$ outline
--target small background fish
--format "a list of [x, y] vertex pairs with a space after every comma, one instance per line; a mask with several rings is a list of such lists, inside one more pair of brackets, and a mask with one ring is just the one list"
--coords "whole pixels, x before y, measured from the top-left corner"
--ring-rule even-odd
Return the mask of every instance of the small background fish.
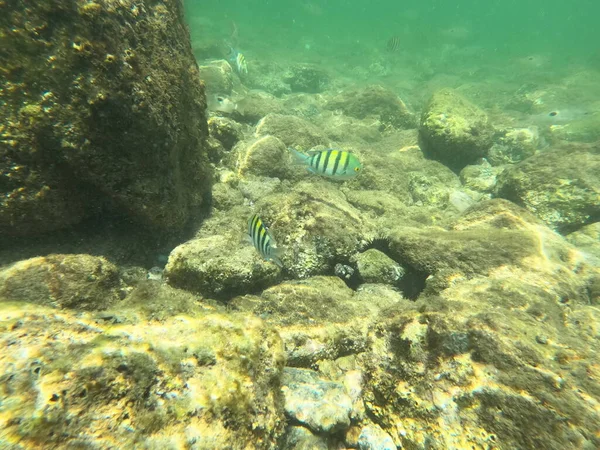
[[400, 46], [400, 40], [399, 36], [392, 36], [387, 42], [387, 50], [393, 52], [394, 52], [398, 50]]
[[296, 160], [306, 166], [310, 172], [322, 175], [328, 177], [341, 180], [353, 178], [360, 172], [361, 168], [360, 162], [356, 156], [350, 152], [342, 150], [337, 150], [331, 149], [320, 151], [312, 151], [305, 154], [294, 149], [290, 148]]
[[265, 260], [274, 262], [278, 267], [284, 267], [279, 257], [283, 251], [281, 248], [277, 248], [276, 242], [260, 218], [257, 214], [253, 214], [248, 221], [248, 235], [254, 246]]
[[248, 70], [246, 61], [245, 57], [242, 53], [231, 47], [230, 50], [229, 61], [234, 65], [236, 69], [239, 74], [247, 74]]

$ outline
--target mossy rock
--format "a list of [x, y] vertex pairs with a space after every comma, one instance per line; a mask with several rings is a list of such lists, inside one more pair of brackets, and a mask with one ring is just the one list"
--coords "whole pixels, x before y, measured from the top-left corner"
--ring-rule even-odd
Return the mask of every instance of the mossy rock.
[[346, 115], [362, 119], [369, 117], [374, 117], [378, 118], [384, 127], [390, 127], [403, 129], [416, 127], [416, 121], [414, 116], [408, 109], [404, 103], [397, 95], [381, 86], [375, 85], [359, 90], [351, 90], [346, 92], [342, 92], [327, 103], [326, 108], [332, 110], [340, 110]]
[[474, 163], [478, 158], [484, 157], [493, 143], [492, 139], [494, 131], [486, 114], [479, 108], [456, 92], [450, 89], [444, 89], [433, 94], [422, 115], [419, 131], [423, 150], [426, 156], [439, 161], [458, 173], [464, 166]]
[[61, 0], [46, 0], [29, 4], [11, 3], [1, 5], [0, 28], [12, 31], [4, 36], [0, 57], [0, 102], [4, 105], [0, 119], [0, 170], [4, 175], [0, 184], [0, 233], [16, 235], [32, 235], [67, 227], [108, 209], [150, 228], [172, 233], [181, 229], [197, 211], [210, 187], [211, 177], [204, 140], [207, 135], [204, 90], [192, 52], [180, 2], [140, 6], [136, 1], [126, 0], [117, 7], [110, 2], [77, 2]]
[[104, 310], [122, 298], [125, 292], [117, 267], [104, 258], [83, 254], [79, 255], [51, 255], [44, 257], [37, 257], [15, 263], [0, 271], [0, 300], [35, 303], [41, 305], [82, 310]]
[[103, 323], [88, 315], [74, 316], [66, 312], [58, 314], [52, 309], [2, 303], [1, 337], [2, 345], [10, 345], [14, 351], [4, 353], [0, 358], [0, 390], [3, 400], [3, 442], [18, 442], [24, 447], [85, 448], [111, 448], [117, 441], [121, 447], [170, 448], [181, 442], [200, 448], [273, 449], [284, 430], [283, 402], [279, 389], [283, 365], [283, 350], [280, 337], [255, 317], [207, 312], [195, 316], [173, 316], [159, 323], [143, 321], [136, 324]]
[[326, 138], [316, 126], [296, 116], [269, 113], [256, 125], [256, 135], [260, 137], [270, 135], [277, 137], [287, 146], [293, 146], [305, 150], [309, 150], [318, 145], [323, 145], [327, 144]]
[[510, 200], [524, 207], [541, 219], [550, 227], [562, 233], [568, 233], [576, 230], [584, 225], [598, 221], [600, 217], [600, 181], [598, 177], [600, 170], [600, 147], [596, 146], [581, 147], [572, 146], [563, 148], [557, 148], [537, 154], [518, 164], [506, 168], [498, 177], [497, 196]]

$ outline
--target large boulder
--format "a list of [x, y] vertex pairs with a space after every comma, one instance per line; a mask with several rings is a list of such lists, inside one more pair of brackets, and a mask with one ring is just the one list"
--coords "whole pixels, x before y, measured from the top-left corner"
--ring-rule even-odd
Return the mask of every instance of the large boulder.
[[150, 3], [131, 0], [86, 2], [66, 0], [46, 0], [32, 3], [0, 2], [0, 28], [4, 30], [0, 52], [0, 105], [0, 174], [0, 229], [1, 233], [28, 235], [67, 227], [108, 207], [152, 227], [171, 230], [181, 228], [201, 203], [211, 184], [204, 139], [207, 134], [204, 93], [190, 44], [181, 1]]
[[[104, 312], [101, 317], [54, 310], [37, 306], [0, 303], [0, 345], [11, 350], [0, 354], [0, 391], [2, 395], [2, 431], [0, 445], [2, 449], [33, 448], [116, 448], [126, 448], [169, 449], [183, 445], [187, 448], [273, 449], [284, 428], [283, 401], [279, 388], [283, 365], [283, 350], [279, 336], [257, 318], [213, 310], [190, 315], [170, 315], [160, 322], [144, 320], [114, 324], [122, 308], [116, 309], [112, 319]], [[159, 288], [146, 293], [152, 301]], [[162, 301], [173, 299], [175, 293], [169, 293]]]
[[474, 163], [478, 158], [483, 157], [492, 145], [493, 129], [485, 112], [456, 92], [450, 89], [445, 89], [434, 93], [421, 116], [420, 135], [423, 150], [427, 157], [440, 161], [458, 173], [465, 165]]
[[506, 168], [498, 177], [497, 194], [498, 196], [512, 201], [526, 208], [558, 232], [567, 233], [600, 219], [600, 180], [597, 175], [600, 171], [600, 146], [572, 147], [558, 148], [535, 155], [520, 163]]
[[100, 310], [105, 309], [120, 299], [124, 292], [117, 267], [104, 258], [83, 254], [76, 255], [50, 255], [46, 257], [37, 257], [17, 262], [0, 271], [0, 301], [26, 302], [62, 308], [66, 307], [81, 310]]
[[414, 128], [416, 124], [414, 116], [408, 109], [402, 100], [394, 93], [380, 86], [375, 85], [363, 89], [346, 91], [341, 93], [332, 99], [327, 103], [326, 108], [332, 110], [339, 110], [345, 114], [359, 119], [372, 118], [379, 120], [383, 127], [403, 128]]

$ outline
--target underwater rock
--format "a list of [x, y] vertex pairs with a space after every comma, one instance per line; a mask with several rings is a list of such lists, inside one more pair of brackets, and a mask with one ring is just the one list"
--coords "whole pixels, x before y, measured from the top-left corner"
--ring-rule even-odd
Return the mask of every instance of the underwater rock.
[[29, 305], [16, 306], [0, 303], [0, 346], [13, 349], [0, 355], [0, 390], [2, 394], [2, 433], [0, 447], [11, 448], [9, 443], [18, 442], [21, 448], [114, 448], [117, 441], [119, 448], [176, 448], [183, 444], [188, 448], [273, 449], [283, 433], [284, 417], [282, 396], [279, 391], [283, 362], [283, 348], [278, 335], [257, 318], [237, 314], [203, 313], [192, 316], [179, 315], [159, 321], [144, 321], [133, 324], [104, 323], [91, 314], [75, 314]]
[[578, 230], [566, 236], [566, 240], [581, 250], [597, 259], [600, 266], [600, 221], [592, 224], [584, 226]]
[[242, 244], [242, 232], [237, 240], [233, 240], [229, 237], [221, 235], [214, 235], [204, 238], [195, 238], [180, 245], [172, 251], [165, 269], [165, 275], [170, 285], [183, 289], [199, 293], [207, 297], [226, 300], [236, 295], [260, 291], [266, 287], [275, 283], [279, 276], [279, 269], [275, 264], [263, 261], [258, 253], [250, 243], [246, 245]]
[[330, 116], [325, 115], [320, 118], [320, 125], [323, 131], [329, 139], [338, 142], [350, 143], [354, 145], [359, 144], [367, 146], [371, 146], [382, 139], [382, 128], [381, 124], [375, 121], [366, 119], [357, 119], [351, 116], [330, 114]]
[[463, 186], [473, 191], [485, 194], [490, 194], [494, 192], [497, 181], [497, 175], [501, 170], [494, 167], [488, 163], [486, 159], [484, 159], [478, 164], [465, 166], [460, 172], [460, 180]]
[[556, 124], [549, 127], [549, 136], [551, 141], [562, 141], [575, 142], [592, 143], [600, 141], [600, 113], [592, 113], [594, 114], [584, 115], [569, 122], [568, 123]]
[[291, 426], [287, 429], [282, 448], [282, 450], [328, 450], [327, 440], [316, 434], [314, 434], [307, 428], [299, 426]]
[[[361, 172], [352, 183], [369, 192], [363, 194], [359, 191], [351, 194], [354, 196], [362, 196], [366, 201], [369, 196], [374, 196], [369, 202], [373, 203], [382, 198], [379, 192], [386, 192], [394, 196], [406, 205], [432, 205], [443, 208], [448, 202], [449, 193], [461, 187], [458, 176], [447, 167], [437, 161], [426, 159], [420, 149], [416, 144], [416, 137], [413, 133], [406, 137], [408, 145], [400, 148], [396, 140], [398, 136], [394, 135], [392, 140], [393, 146], [386, 148], [382, 144], [378, 144], [375, 151], [364, 151], [359, 154], [360, 159], [366, 169]], [[385, 209], [380, 213], [387, 214]], [[351, 196], [350, 192], [346, 195]]]
[[375, 424], [369, 424], [361, 429], [358, 441], [358, 448], [361, 450], [396, 450], [396, 446], [391, 436], [387, 433], [379, 426]]
[[236, 149], [238, 156], [237, 166], [239, 173], [243, 176], [249, 174], [260, 176], [277, 177], [284, 177], [290, 172], [289, 163], [289, 156], [288, 151], [284, 143], [276, 137], [268, 135], [249, 142], [245, 142]]
[[443, 209], [449, 204], [449, 195], [451, 191], [447, 186], [441, 183], [437, 177], [430, 178], [422, 174], [414, 174], [409, 177], [408, 193], [410, 193], [412, 204], [419, 205], [419, 206], [426, 205], [434, 206]]
[[[344, 194], [333, 186], [331, 182], [313, 177], [310, 181], [300, 181], [288, 190], [279, 190], [260, 199], [256, 205], [257, 210], [262, 211], [271, 219], [271, 229], [277, 240], [286, 250], [282, 257], [287, 273], [294, 278], [304, 278], [321, 274], [331, 274], [337, 262], [345, 263], [358, 249], [361, 244], [363, 233], [369, 229], [369, 221], [355, 208], [347, 202]], [[297, 170], [304, 170], [301, 166]]]
[[351, 258], [351, 262], [355, 263], [357, 267], [359, 275], [363, 282], [368, 283], [380, 283], [384, 284], [397, 285], [404, 275], [405, 271], [400, 265], [390, 258], [384, 253], [376, 249], [369, 249], [364, 252], [356, 254]]
[[309, 150], [318, 145], [323, 145], [327, 144], [327, 140], [316, 126], [298, 117], [289, 115], [274, 114], [270, 113], [258, 122], [256, 129], [256, 136], [272, 135], [278, 138], [287, 146], [298, 147], [299, 150]]
[[600, 181], [598, 177], [600, 170], [600, 147], [596, 146], [581, 147], [573, 146], [562, 148], [557, 148], [537, 154], [520, 163], [507, 167], [498, 177], [497, 196], [510, 200], [524, 207], [541, 219], [550, 227], [562, 233], [572, 232], [584, 225], [597, 221], [600, 217]]
[[417, 124], [416, 118], [408, 109], [404, 103], [397, 95], [381, 86], [375, 85], [359, 90], [353, 90], [344, 92], [332, 99], [326, 104], [326, 108], [333, 111], [340, 110], [346, 115], [360, 119], [364, 119], [368, 117], [374, 117], [378, 119], [384, 127], [390, 127], [402, 129], [415, 128]]
[[539, 136], [537, 127], [529, 128], [517, 128], [508, 130], [500, 137], [496, 141], [489, 150], [486, 158], [492, 166], [498, 166], [506, 164], [514, 164], [534, 155], [539, 145]]
[[230, 151], [237, 142], [243, 139], [243, 133], [242, 126], [235, 121], [229, 118], [217, 116], [213, 116], [208, 121], [208, 125], [210, 136], [218, 140], [223, 146], [226, 151]]
[[226, 182], [218, 182], [213, 185], [211, 199], [211, 206], [216, 209], [224, 211], [243, 204], [245, 199], [239, 189]]
[[[2, 234], [29, 235], [56, 230], [79, 222], [86, 217], [98, 215], [106, 207], [145, 226], [173, 233], [182, 228], [202, 203], [211, 183], [204, 140], [207, 134], [204, 93], [190, 44], [181, 2], [147, 4], [142, 9], [136, 1], [124, 0], [118, 7], [109, 2], [83, 3], [58, 0], [2, 5], [2, 29], [11, 30], [5, 37], [0, 54], [3, 75], [0, 79], [0, 102], [3, 106], [0, 121], [4, 125], [0, 131], [0, 173], [4, 174], [0, 190], [0, 230]], [[48, 13], [52, 11], [61, 11], [57, 16]]]
[[339, 277], [324, 277], [320, 276], [298, 281], [287, 281], [266, 289], [260, 296], [248, 295], [232, 299], [229, 305], [233, 309], [253, 313], [260, 317], [278, 330], [285, 344], [287, 366], [308, 367], [320, 360], [332, 360], [344, 355], [359, 353], [364, 350], [366, 343], [365, 339], [371, 318], [376, 317], [381, 310], [401, 302], [406, 302], [396, 290], [384, 285], [362, 285], [358, 292], [351, 291]]
[[444, 89], [433, 94], [422, 115], [419, 131], [423, 151], [427, 157], [440, 161], [457, 173], [465, 166], [474, 162], [479, 158], [484, 157], [492, 144], [493, 128], [484, 112], [452, 89]]
[[322, 70], [319, 66], [308, 64], [293, 64], [287, 71], [283, 78], [286, 83], [288, 83], [292, 92], [319, 93], [326, 89], [329, 82], [329, 77], [326, 72]]
[[494, 231], [494, 235], [490, 237], [490, 230], [485, 228], [476, 228], [458, 231], [447, 231], [439, 228], [431, 227], [418, 229], [414, 228], [399, 227], [389, 231], [386, 237], [389, 242], [390, 256], [404, 267], [413, 269], [421, 273], [431, 275], [446, 269], [466, 275], [487, 274], [493, 269], [506, 264], [520, 264], [523, 259], [538, 252], [538, 242], [535, 235], [521, 230], [510, 230], [498, 229]]
[[226, 60], [215, 60], [199, 66], [199, 77], [204, 83], [206, 87], [206, 91], [208, 95], [231, 95], [233, 87], [233, 75], [231, 66]]
[[312, 370], [286, 367], [283, 371], [282, 382], [282, 390], [284, 397], [285, 411], [288, 416], [305, 425], [315, 432], [320, 433], [333, 433], [346, 429], [350, 424], [350, 415], [352, 408], [352, 402], [342, 384], [326, 380], [320, 377], [318, 373]]
[[285, 81], [285, 76], [289, 74], [284, 66], [281, 65], [269, 58], [270, 59], [252, 61], [251, 69], [245, 79], [245, 84], [256, 90], [265, 92], [271, 95], [279, 97], [291, 93], [291, 86]]
[[98, 257], [85, 254], [71, 255], [55, 255], [43, 256], [17, 262], [0, 271], [0, 300], [5, 301], [13, 301], [33, 303], [58, 308], [69, 308], [79, 310], [103, 310], [121, 299], [124, 293], [123, 288], [117, 267], [102, 257]]
[[236, 112], [236, 119], [242, 122], [254, 125], [255, 124], [264, 117], [271, 113], [276, 114], [286, 114], [286, 110], [281, 101], [274, 97], [274, 96], [261, 91], [249, 91], [243, 98], [238, 101], [238, 109]]

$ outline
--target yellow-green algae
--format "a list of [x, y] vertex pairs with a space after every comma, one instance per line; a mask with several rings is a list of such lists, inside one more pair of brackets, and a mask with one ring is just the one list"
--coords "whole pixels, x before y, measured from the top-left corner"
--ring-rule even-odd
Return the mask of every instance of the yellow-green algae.
[[194, 317], [177, 315], [161, 322], [140, 321], [134, 324], [110, 325], [91, 316], [18, 303], [0, 304], [0, 325], [3, 348], [19, 350], [4, 352], [0, 357], [2, 402], [0, 413], [4, 444], [24, 445], [28, 448], [47, 448], [64, 444], [99, 446], [103, 448], [120, 448], [141, 445], [158, 448], [167, 442], [176, 448], [207, 445], [212, 448], [272, 448], [283, 427], [279, 382], [284, 357], [280, 338], [259, 319], [238, 314], [206, 313]]

